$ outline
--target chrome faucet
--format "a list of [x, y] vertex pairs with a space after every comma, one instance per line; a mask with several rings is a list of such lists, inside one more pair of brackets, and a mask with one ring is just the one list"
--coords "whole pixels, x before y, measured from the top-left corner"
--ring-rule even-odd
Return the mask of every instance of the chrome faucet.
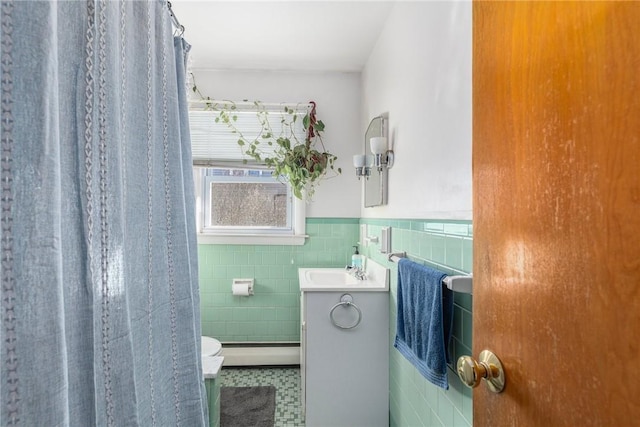
[[362, 280], [360, 281], [366, 280], [366, 273], [361, 268], [352, 266], [348, 264], [345, 268], [348, 272], [354, 276], [357, 280]]

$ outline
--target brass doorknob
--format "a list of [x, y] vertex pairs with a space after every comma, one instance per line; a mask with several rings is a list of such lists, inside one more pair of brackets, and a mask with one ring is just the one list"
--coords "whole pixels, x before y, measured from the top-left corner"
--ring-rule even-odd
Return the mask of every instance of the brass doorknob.
[[473, 388], [480, 384], [481, 380], [486, 380], [487, 387], [494, 393], [498, 393], [503, 390], [505, 383], [504, 371], [501, 363], [495, 354], [488, 350], [484, 350], [480, 353], [479, 362], [470, 356], [463, 356], [458, 359], [457, 366], [457, 373], [462, 382], [468, 387]]

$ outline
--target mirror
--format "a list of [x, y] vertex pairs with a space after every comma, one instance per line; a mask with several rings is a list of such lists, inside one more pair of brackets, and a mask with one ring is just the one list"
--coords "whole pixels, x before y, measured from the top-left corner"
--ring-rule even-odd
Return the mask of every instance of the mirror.
[[[364, 179], [364, 207], [371, 207], [383, 205], [387, 204], [387, 183], [388, 169], [383, 167], [380, 172], [377, 167], [372, 166], [370, 170], [370, 175]], [[370, 144], [371, 137], [388, 136], [388, 121], [387, 117], [381, 116], [377, 116], [372, 119], [365, 133], [364, 152], [369, 160], [372, 156]], [[370, 165], [371, 161], [367, 161], [367, 164]]]

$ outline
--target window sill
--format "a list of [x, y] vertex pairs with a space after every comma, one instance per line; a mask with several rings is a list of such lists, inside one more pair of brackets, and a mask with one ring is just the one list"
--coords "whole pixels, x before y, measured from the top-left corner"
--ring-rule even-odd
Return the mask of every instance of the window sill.
[[304, 245], [305, 241], [308, 235], [220, 235], [197, 233], [197, 244], [225, 244], [248, 245], [284, 245], [297, 246]]

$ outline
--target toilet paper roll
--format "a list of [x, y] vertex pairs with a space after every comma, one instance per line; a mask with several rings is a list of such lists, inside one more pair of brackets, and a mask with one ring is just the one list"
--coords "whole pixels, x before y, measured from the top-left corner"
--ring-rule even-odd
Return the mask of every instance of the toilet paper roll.
[[250, 288], [248, 283], [236, 283], [232, 285], [232, 294], [236, 296], [249, 296], [250, 294]]

